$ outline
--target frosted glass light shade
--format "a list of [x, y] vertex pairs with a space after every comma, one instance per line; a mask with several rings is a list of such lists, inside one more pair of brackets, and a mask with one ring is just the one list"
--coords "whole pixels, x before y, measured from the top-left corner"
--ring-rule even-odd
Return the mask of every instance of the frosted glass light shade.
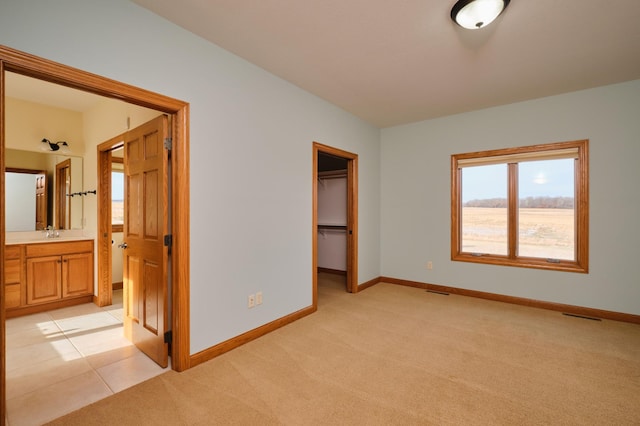
[[493, 21], [502, 13], [509, 3], [510, 0], [459, 0], [454, 6], [451, 12], [451, 18], [459, 25], [468, 29], [477, 29], [485, 27]]
[[66, 142], [62, 142], [61, 146], [60, 147], [60, 152], [66, 154], [70, 154], [71, 152], [70, 148]]

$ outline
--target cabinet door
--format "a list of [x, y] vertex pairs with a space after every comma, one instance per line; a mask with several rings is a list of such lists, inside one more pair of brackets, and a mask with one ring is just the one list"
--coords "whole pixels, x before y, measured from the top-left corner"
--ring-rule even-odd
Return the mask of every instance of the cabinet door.
[[92, 294], [94, 285], [93, 280], [93, 253], [80, 253], [76, 254], [66, 255], [62, 256], [62, 298]]
[[46, 256], [48, 257], [29, 258], [26, 260], [27, 304], [34, 304], [58, 300], [61, 298], [61, 256]]

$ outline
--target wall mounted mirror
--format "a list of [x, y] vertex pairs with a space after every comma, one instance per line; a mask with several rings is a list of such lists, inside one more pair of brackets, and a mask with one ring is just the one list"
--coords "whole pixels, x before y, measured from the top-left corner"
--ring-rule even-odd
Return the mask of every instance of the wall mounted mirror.
[[[6, 205], [6, 231], [32, 231], [42, 229], [49, 225], [59, 229], [82, 229], [83, 207], [83, 195], [70, 195], [83, 191], [83, 158], [75, 156], [65, 156], [40, 152], [5, 149]], [[40, 183], [44, 174], [45, 189]], [[45, 198], [47, 202], [36, 201]], [[43, 188], [45, 193], [43, 197]]]

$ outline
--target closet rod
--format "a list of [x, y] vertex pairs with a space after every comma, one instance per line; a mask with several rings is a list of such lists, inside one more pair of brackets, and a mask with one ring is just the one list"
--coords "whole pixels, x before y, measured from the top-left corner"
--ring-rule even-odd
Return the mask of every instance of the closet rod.
[[317, 225], [318, 229], [325, 229], [342, 230], [346, 230], [348, 226], [344, 225], [321, 225], [319, 224]]

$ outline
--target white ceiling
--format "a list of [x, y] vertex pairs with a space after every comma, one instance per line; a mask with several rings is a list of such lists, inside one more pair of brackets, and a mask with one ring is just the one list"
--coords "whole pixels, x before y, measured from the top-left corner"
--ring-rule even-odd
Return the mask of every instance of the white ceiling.
[[471, 31], [457, 27], [448, 17], [455, 0], [132, 0], [140, 5], [379, 127], [385, 127], [640, 78], [640, 0], [513, 0], [502, 16], [493, 24], [483, 29]]

